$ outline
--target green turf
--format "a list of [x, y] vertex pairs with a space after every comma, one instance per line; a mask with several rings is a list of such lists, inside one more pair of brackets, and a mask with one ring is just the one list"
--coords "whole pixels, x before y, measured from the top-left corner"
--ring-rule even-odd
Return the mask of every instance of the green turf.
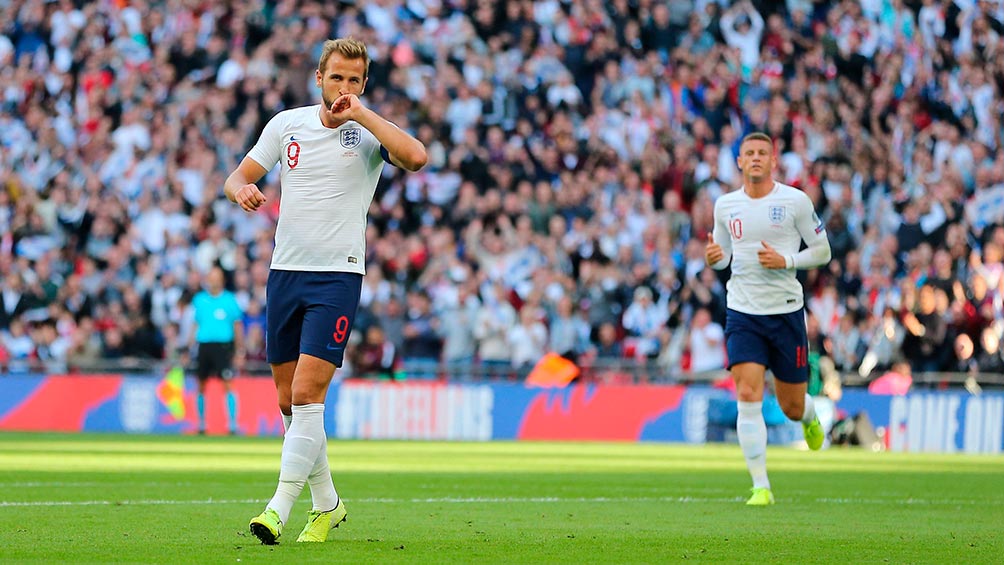
[[335, 482], [347, 504], [349, 517], [326, 544], [296, 544], [309, 504], [304, 493], [278, 546], [261, 546], [247, 532], [247, 521], [259, 512], [274, 490], [281, 444], [278, 439], [72, 435], [0, 434], [0, 563], [391, 563], [660, 563], [684, 561], [739, 563], [1000, 563], [1004, 552], [999, 526], [1004, 518], [1004, 457], [877, 453], [834, 449], [818, 453], [772, 448], [768, 458], [777, 506], [751, 509], [742, 504], [749, 482], [738, 447], [587, 443], [512, 443], [330, 442], [329, 451]]

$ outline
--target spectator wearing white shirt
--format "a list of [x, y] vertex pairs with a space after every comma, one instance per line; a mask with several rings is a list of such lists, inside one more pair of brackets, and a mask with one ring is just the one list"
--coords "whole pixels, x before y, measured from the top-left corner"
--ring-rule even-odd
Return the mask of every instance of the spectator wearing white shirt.
[[691, 372], [698, 373], [724, 369], [726, 362], [724, 330], [721, 325], [713, 321], [710, 312], [707, 308], [701, 307], [695, 311], [691, 324], [689, 339], [689, 346], [691, 357]]
[[216, 84], [217, 88], [224, 89], [230, 88], [240, 81], [244, 79], [248, 63], [248, 58], [243, 49], [233, 49], [230, 58], [223, 62], [217, 73], [216, 80]]
[[629, 337], [626, 342], [634, 345], [635, 356], [639, 358], [653, 357], [659, 353], [659, 335], [668, 320], [668, 315], [660, 305], [654, 302], [652, 292], [648, 287], [643, 286], [635, 289], [632, 302], [624, 312], [622, 324]]
[[573, 81], [571, 73], [564, 72], [559, 75], [557, 82], [553, 84], [548, 88], [546, 97], [549, 105], [554, 108], [557, 108], [564, 104], [570, 108], [575, 109], [579, 107], [583, 101], [582, 93]]
[[723, 35], [728, 45], [740, 51], [740, 59], [745, 76], [749, 76], [759, 63], [760, 55], [760, 43], [764, 25], [763, 18], [749, 0], [742, 0], [725, 11], [720, 21], [720, 27]]
[[508, 365], [513, 357], [507, 338], [512, 328], [516, 325], [517, 315], [515, 310], [505, 298], [504, 289], [500, 283], [482, 289], [483, 302], [477, 313], [473, 330], [473, 334], [477, 342], [478, 355], [482, 364], [489, 367], [493, 366]]
[[519, 323], [508, 331], [507, 339], [511, 352], [511, 359], [513, 367], [526, 371], [537, 363], [546, 352], [548, 340], [548, 332], [546, 326], [539, 320], [537, 309], [526, 304], [519, 313]]

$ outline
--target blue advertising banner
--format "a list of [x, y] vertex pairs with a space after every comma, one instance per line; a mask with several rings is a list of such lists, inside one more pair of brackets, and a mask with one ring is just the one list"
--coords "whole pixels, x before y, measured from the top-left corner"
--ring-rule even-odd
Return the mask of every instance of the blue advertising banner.
[[[457, 384], [429, 381], [384, 381], [348, 380], [332, 385], [326, 400], [326, 432], [332, 438], [490, 441], [495, 440], [644, 441], [699, 443], [734, 440], [735, 403], [729, 392], [705, 386], [661, 385], [581, 385], [557, 389], [530, 388], [519, 384]], [[4, 376], [5, 393], [0, 399], [0, 430], [75, 431], [184, 434], [197, 432], [194, 378], [169, 381], [163, 376], [81, 375]], [[916, 391], [904, 396], [873, 395], [864, 390], [847, 390], [835, 408], [836, 419], [865, 412], [882, 437], [886, 449], [893, 451], [953, 453], [1001, 453], [1004, 449], [1004, 394], [994, 392], [975, 396], [962, 391]], [[281, 436], [282, 424], [271, 379], [238, 378], [231, 382], [239, 401], [238, 422], [242, 435]], [[225, 433], [224, 396], [221, 384], [210, 380], [206, 398], [208, 433]], [[794, 441], [793, 428], [767, 401], [764, 406], [773, 444]]]

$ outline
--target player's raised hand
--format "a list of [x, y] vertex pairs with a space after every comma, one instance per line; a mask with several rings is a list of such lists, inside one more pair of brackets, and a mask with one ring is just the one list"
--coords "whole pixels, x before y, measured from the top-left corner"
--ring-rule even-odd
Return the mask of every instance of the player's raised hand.
[[765, 241], [761, 241], [762, 247], [758, 252], [758, 261], [765, 269], [782, 269], [786, 268], [786, 263], [785, 258], [781, 255]]
[[708, 265], [713, 265], [724, 258], [724, 253], [720, 245], [714, 241], [712, 232], [708, 232], [708, 242], [706, 246], [706, 261]]
[[362, 103], [355, 94], [346, 94], [338, 97], [332, 104], [328, 110], [333, 118], [338, 121], [347, 121], [349, 120], [358, 121], [358, 116], [364, 107]]
[[251, 212], [255, 211], [259, 208], [266, 202], [266, 198], [255, 183], [247, 183], [234, 192], [234, 202], [241, 206], [246, 211]]

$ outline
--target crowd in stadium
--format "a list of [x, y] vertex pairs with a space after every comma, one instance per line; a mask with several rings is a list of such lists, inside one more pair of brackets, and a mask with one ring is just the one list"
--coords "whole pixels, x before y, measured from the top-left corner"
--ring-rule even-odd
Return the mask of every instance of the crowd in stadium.
[[828, 268], [807, 273], [806, 285], [811, 345], [842, 372], [874, 375], [905, 358], [915, 371], [997, 372], [1004, 369], [999, 343], [1004, 329], [1004, 3], [967, 0], [871, 0], [758, 2], [717, 0], [377, 0], [365, 2], [144, 0], [96, 2], [13, 0], [0, 3], [0, 366], [19, 371], [85, 367], [104, 360], [173, 359], [190, 344], [190, 302], [213, 265], [220, 265], [245, 312], [248, 357], [262, 361], [265, 290], [280, 192], [275, 170], [260, 183], [270, 205], [251, 215], [224, 199], [222, 184], [272, 116], [281, 109], [320, 102], [313, 75], [324, 38], [352, 36], [367, 43], [372, 59], [366, 103], [425, 142], [430, 162], [415, 175], [386, 167], [369, 216], [367, 270], [351, 359], [357, 373], [391, 373], [395, 364], [527, 368], [550, 350], [587, 365], [605, 360], [646, 359], [668, 376], [723, 368], [724, 278], [704, 265], [704, 250], [716, 197], [742, 184], [735, 160], [738, 140], [749, 131], [767, 131], [777, 143], [777, 179], [807, 191], [825, 223], [834, 256]]

